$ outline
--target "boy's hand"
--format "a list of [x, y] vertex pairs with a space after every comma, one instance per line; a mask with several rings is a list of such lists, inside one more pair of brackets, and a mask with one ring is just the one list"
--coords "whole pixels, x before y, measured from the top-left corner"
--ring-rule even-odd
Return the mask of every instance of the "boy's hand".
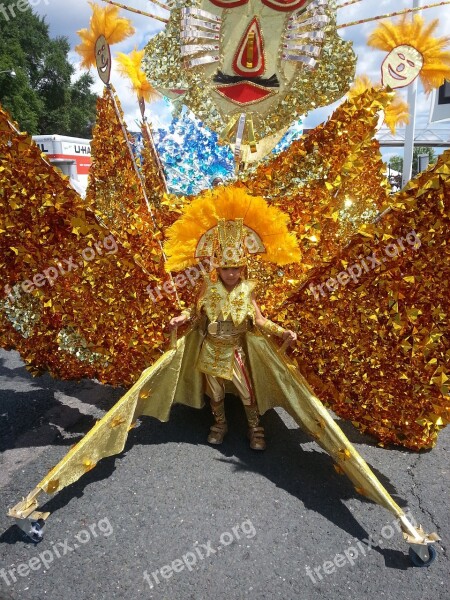
[[288, 341], [291, 343], [295, 342], [297, 339], [297, 334], [293, 331], [289, 330], [285, 330], [282, 335], [283, 342], [284, 341]]
[[179, 327], [185, 323], [188, 319], [187, 315], [183, 314], [176, 317], [174, 317], [169, 321], [168, 328], [170, 332], [174, 329]]

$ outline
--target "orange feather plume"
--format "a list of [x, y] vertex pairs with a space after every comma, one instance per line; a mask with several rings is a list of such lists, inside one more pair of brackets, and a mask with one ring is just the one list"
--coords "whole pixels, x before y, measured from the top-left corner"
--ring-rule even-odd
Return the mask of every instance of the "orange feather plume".
[[119, 7], [111, 6], [102, 7], [92, 2], [89, 2], [93, 11], [90, 21], [90, 25], [89, 29], [82, 29], [77, 32], [82, 41], [75, 49], [82, 58], [81, 66], [87, 69], [96, 65], [95, 46], [97, 39], [102, 35], [106, 38], [107, 42], [111, 45], [122, 41], [133, 34], [135, 30], [131, 23], [128, 19], [119, 16]]
[[414, 48], [422, 55], [424, 63], [419, 75], [421, 81], [427, 93], [443, 84], [446, 79], [450, 81], [450, 51], [445, 50], [450, 41], [450, 37], [437, 38], [432, 36], [439, 23], [438, 18], [426, 25], [421, 15], [415, 15], [412, 20], [405, 16], [397, 23], [390, 21], [383, 21], [372, 33], [368, 39], [368, 45], [388, 52], [401, 45], [408, 45]]
[[120, 74], [130, 79], [133, 91], [135, 92], [138, 98], [148, 102], [156, 101], [160, 98], [160, 94], [156, 91], [147, 79], [145, 72], [141, 69], [141, 65], [145, 50], [139, 51], [135, 48], [130, 54], [118, 53], [116, 57], [118, 64], [118, 69]]

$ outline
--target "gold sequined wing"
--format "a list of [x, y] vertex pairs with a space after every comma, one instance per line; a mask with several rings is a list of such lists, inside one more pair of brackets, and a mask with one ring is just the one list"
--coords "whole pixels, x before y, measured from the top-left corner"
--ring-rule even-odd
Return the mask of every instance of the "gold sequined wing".
[[[18, 350], [33, 374], [48, 370], [53, 376], [61, 378], [96, 378], [105, 383], [124, 385], [135, 381], [145, 367], [159, 357], [166, 343], [161, 324], [176, 312], [172, 293], [164, 291], [163, 285], [168, 278], [163, 269], [158, 239], [150, 229], [146, 229], [147, 241], [145, 252], [136, 259], [133, 245], [128, 237], [117, 237], [70, 186], [68, 180], [50, 165], [27, 134], [20, 133], [5, 111], [0, 111], [0, 182], [2, 195], [0, 237], [0, 269], [3, 285], [0, 307], [1, 330], [0, 345], [5, 348]], [[152, 297], [150, 292], [156, 289], [160, 291]]]
[[347, 246], [320, 269], [314, 272], [299, 291], [278, 307], [271, 318], [298, 332], [299, 338], [294, 354], [301, 370], [318, 394], [339, 416], [350, 420], [360, 429], [375, 436], [383, 444], [394, 443], [416, 450], [431, 447], [436, 443], [438, 431], [450, 421], [449, 373], [450, 355], [449, 317], [450, 313], [449, 283], [450, 272], [450, 151], [445, 151], [435, 166], [411, 181], [407, 188], [393, 197], [390, 209], [378, 223], [363, 225]]
[[385, 167], [375, 135], [380, 113], [392, 102], [393, 94], [381, 89], [369, 88], [345, 101], [337, 108], [327, 122], [317, 127], [270, 161], [264, 163], [244, 179], [243, 183], [252, 194], [264, 197], [290, 216], [290, 228], [298, 238], [302, 255], [301, 261], [281, 269], [257, 263], [253, 265], [254, 273], [264, 284], [260, 290], [259, 299], [265, 312], [276, 314], [279, 305], [308, 278], [315, 269], [320, 269], [336, 256], [363, 224], [372, 221], [389, 199], [389, 186], [385, 172]]
[[138, 153], [135, 140], [125, 126], [120, 102], [111, 86], [105, 87], [103, 97], [97, 101], [97, 118], [91, 143], [92, 161], [86, 198], [86, 203], [100, 220], [130, 252], [143, 269], [152, 272], [155, 264], [161, 261], [161, 245], [164, 228], [172, 223], [172, 218], [162, 202], [165, 192], [165, 183], [161, 165], [148, 138], [146, 129], [143, 128], [145, 142]]

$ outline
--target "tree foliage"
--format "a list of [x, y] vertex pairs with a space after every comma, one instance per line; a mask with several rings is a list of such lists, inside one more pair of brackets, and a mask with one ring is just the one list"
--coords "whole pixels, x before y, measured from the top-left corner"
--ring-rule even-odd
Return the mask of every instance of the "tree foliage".
[[[73, 82], [74, 68], [68, 60], [70, 45], [65, 37], [50, 38], [48, 26], [44, 19], [36, 15], [26, 3], [15, 0], [3, 0], [0, 9], [0, 102], [11, 114], [23, 130], [27, 131], [31, 134], [56, 134], [80, 137], [90, 137], [95, 117], [96, 95], [89, 91], [94, 79], [88, 74], [84, 74]], [[10, 73], [1, 73], [13, 69], [17, 75], [13, 78]]]
[[[435, 163], [437, 158], [434, 149], [429, 147], [415, 146], [413, 152], [412, 175], [413, 176], [417, 175], [419, 171], [419, 155], [423, 155], [425, 154], [429, 156], [429, 163], [430, 165]], [[392, 169], [401, 173], [403, 172], [403, 157], [396, 155], [390, 158], [389, 165]]]

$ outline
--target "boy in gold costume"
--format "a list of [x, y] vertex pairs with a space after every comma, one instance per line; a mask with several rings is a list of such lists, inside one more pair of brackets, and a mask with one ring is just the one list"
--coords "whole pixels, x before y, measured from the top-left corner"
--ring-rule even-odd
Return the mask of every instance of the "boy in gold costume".
[[[205, 375], [205, 390], [210, 399], [214, 421], [207, 440], [212, 444], [221, 444], [228, 429], [224, 405], [225, 382], [231, 380], [243, 403], [249, 426], [248, 434], [251, 449], [264, 450], [266, 446], [264, 436], [264, 430], [259, 421], [259, 412], [243, 348], [243, 339], [247, 331], [255, 326], [266, 332], [280, 337], [286, 342], [294, 342], [298, 336], [292, 331], [286, 330], [262, 316], [253, 292], [257, 282], [245, 279], [245, 270], [247, 263], [246, 248], [248, 244], [243, 225], [243, 218], [227, 221], [220, 219], [214, 233], [215, 256], [212, 257], [212, 266], [217, 265], [217, 273], [213, 273], [212, 277], [206, 277], [197, 302], [197, 313], [206, 317], [206, 336], [202, 344], [196, 367]], [[192, 317], [191, 311], [184, 311], [180, 316], [172, 318], [169, 324], [171, 329], [181, 326]]]

